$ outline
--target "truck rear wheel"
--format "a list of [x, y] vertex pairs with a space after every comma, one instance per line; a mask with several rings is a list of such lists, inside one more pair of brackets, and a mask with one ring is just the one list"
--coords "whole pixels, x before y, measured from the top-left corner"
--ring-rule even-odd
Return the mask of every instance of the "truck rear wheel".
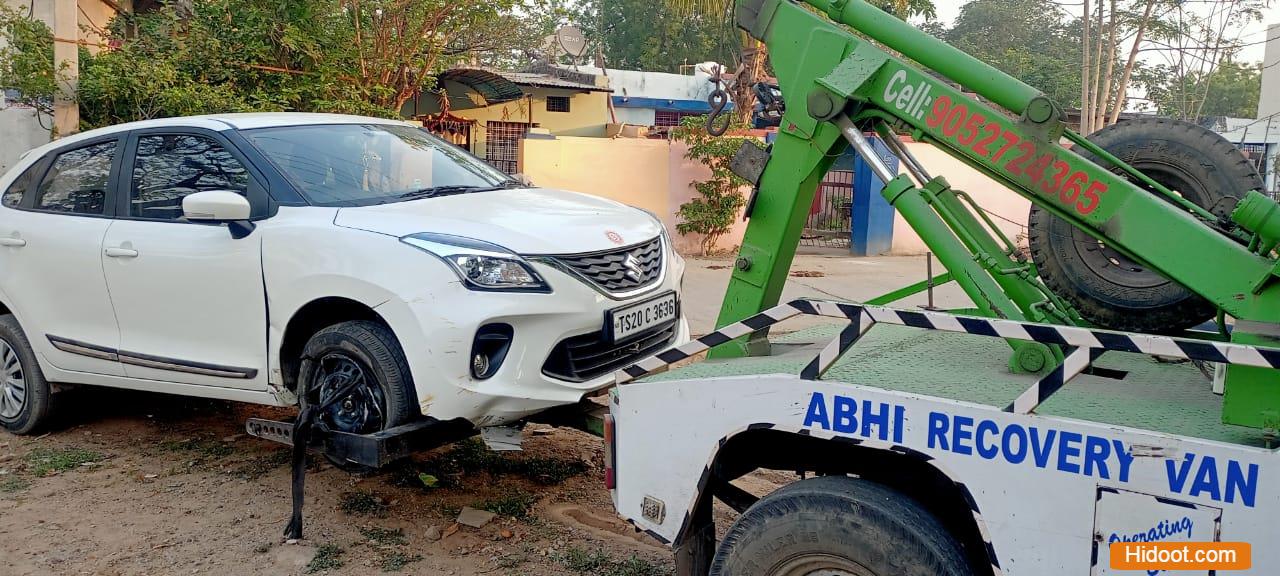
[[[1044, 282], [1054, 293], [1071, 302], [1085, 319], [1103, 328], [1152, 333], [1168, 333], [1186, 329], [1212, 318], [1216, 311], [1213, 304], [1140, 262], [1135, 262], [1063, 220], [1033, 205], [1029, 217], [1029, 241], [1032, 257]], [[1236, 147], [1219, 135], [1200, 126], [1173, 120], [1152, 118], [1120, 122], [1089, 135], [1089, 140], [1197, 205], [1225, 219], [1246, 191], [1263, 188], [1263, 183], [1256, 170]], [[1106, 164], [1085, 152], [1081, 155], [1101, 165]]]
[[732, 526], [717, 550], [710, 574], [719, 576], [973, 576], [959, 543], [936, 518], [908, 496], [884, 486], [869, 481], [840, 476], [828, 476], [799, 481], [778, 490], [756, 502]]

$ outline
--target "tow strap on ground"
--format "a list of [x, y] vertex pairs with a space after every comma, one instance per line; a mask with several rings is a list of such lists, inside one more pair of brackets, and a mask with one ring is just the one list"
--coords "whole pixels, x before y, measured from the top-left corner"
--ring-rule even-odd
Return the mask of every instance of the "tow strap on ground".
[[[319, 415], [339, 400], [345, 398], [360, 381], [352, 381], [346, 383], [326, 399], [321, 398], [318, 406], [308, 403], [307, 392], [299, 396], [300, 412], [294, 424], [292, 438], [292, 510], [290, 520], [284, 531], [284, 538], [289, 539], [301, 539], [303, 534], [303, 524], [302, 511], [304, 500], [304, 490], [306, 467], [306, 454], [312, 430]], [[321, 423], [321, 434], [328, 433], [328, 428]]]

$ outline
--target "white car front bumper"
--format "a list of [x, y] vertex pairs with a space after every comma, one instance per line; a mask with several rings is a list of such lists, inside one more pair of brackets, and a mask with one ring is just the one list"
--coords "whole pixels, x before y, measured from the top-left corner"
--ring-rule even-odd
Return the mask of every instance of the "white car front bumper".
[[[471, 291], [459, 283], [449, 283], [450, 288], [404, 302], [421, 330], [420, 344], [404, 350], [413, 375], [421, 413], [440, 419], [464, 418], [481, 427], [505, 424], [558, 405], [575, 403], [587, 393], [611, 385], [613, 371], [638, 359], [689, 341], [689, 326], [681, 312], [674, 322], [661, 326], [671, 334], [662, 339], [655, 328], [626, 340], [627, 344], [649, 337], [650, 346], [638, 353], [628, 348], [617, 361], [589, 373], [587, 377], [565, 378], [562, 370], [548, 369], [548, 358], [565, 352], [559, 344], [571, 338], [577, 345], [588, 345], [587, 353], [608, 352], [612, 345], [605, 342], [603, 334], [606, 313], [671, 292], [679, 293], [685, 262], [665, 248], [663, 274], [658, 282], [623, 300], [604, 294], [586, 281], [543, 259], [531, 259], [532, 264], [553, 289], [550, 294]], [[475, 335], [482, 326], [499, 323], [511, 325], [513, 335], [507, 356], [489, 378], [479, 379], [471, 374], [471, 352]]]

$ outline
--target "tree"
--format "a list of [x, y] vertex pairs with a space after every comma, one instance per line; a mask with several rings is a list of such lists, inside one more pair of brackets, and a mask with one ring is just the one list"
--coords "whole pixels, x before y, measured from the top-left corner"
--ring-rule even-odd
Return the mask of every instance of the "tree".
[[1179, 75], [1174, 67], [1169, 65], [1157, 65], [1140, 70], [1136, 79], [1138, 84], [1145, 87], [1148, 101], [1160, 115], [1196, 122], [1203, 117], [1251, 117], [1256, 113], [1261, 87], [1261, 73], [1259, 64], [1240, 64], [1228, 58], [1220, 63], [1212, 73], [1202, 74]]
[[[152, 6], [146, 13], [122, 11], [108, 26], [109, 48], [95, 54], [81, 51], [78, 96], [84, 128], [140, 119], [200, 113], [270, 110], [343, 112], [395, 117], [409, 100], [432, 87], [436, 73], [458, 63], [506, 60], [541, 39], [540, 30], [522, 23], [530, 14], [539, 14], [545, 0], [498, 0], [481, 4], [445, 0], [283, 0], [268, 3], [254, 0], [203, 0], [199, 2], [169, 2]], [[52, 40], [46, 29], [42, 36], [27, 19], [0, 18], [0, 37], [10, 48], [0, 49], [0, 83], [17, 89], [37, 103], [52, 83]]]
[[[721, 23], [724, 33], [735, 36], [739, 50], [728, 72], [732, 74], [733, 81], [729, 87], [735, 104], [735, 123], [748, 124], [755, 100], [753, 86], [764, 74], [769, 63], [767, 49], [762, 43], [748, 36], [734, 27], [733, 20], [736, 0], [660, 0], [661, 4], [669, 8], [674, 15], [680, 18], [694, 18], [700, 21]], [[900, 18], [920, 17], [931, 21], [937, 14], [932, 0], [871, 0], [872, 4], [883, 10]]]
[[[741, 188], [749, 184], [730, 169], [730, 162], [743, 143], [748, 142], [758, 145], [756, 139], [732, 136], [715, 137], [706, 132], [706, 116], [683, 118], [680, 125], [672, 133], [672, 138], [689, 146], [684, 158], [699, 161], [711, 170], [711, 179], [692, 183], [699, 196], [679, 206], [677, 230], [680, 234], [702, 233], [701, 249], [704, 256], [710, 253], [719, 239], [731, 229], [745, 203], [745, 198]], [[732, 128], [744, 128], [743, 124], [735, 124]]]
[[1080, 87], [1082, 79], [1081, 68], [1076, 64], [1081, 58], [1082, 46], [1079, 30], [1075, 24], [1064, 20], [1053, 3], [1048, 0], [976, 0], [964, 6], [950, 29], [942, 33], [942, 40], [1042, 91], [1051, 98], [1066, 106], [1079, 106], [1081, 99]]
[[596, 38], [608, 66], [614, 68], [679, 73], [681, 66], [709, 61], [725, 63], [733, 59], [737, 44], [734, 32], [724, 20], [709, 19], [697, 14], [680, 17], [668, 3], [640, 0], [600, 0], [582, 5], [574, 20], [589, 38]]
[[30, 18], [4, 5], [0, 5], [0, 90], [9, 94], [7, 99], [22, 106], [32, 108], [37, 114], [50, 115], [53, 111], [53, 98], [58, 89], [56, 82], [58, 75], [54, 64], [52, 31], [42, 21]]

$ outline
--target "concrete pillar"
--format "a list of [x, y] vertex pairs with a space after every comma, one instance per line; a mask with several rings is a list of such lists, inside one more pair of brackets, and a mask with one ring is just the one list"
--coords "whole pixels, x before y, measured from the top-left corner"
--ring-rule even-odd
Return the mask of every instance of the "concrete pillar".
[[54, 46], [54, 59], [60, 90], [54, 100], [54, 136], [64, 136], [78, 132], [79, 112], [75, 97], [78, 81], [78, 44], [79, 34], [77, 0], [53, 0], [54, 6], [52, 28], [55, 39]]
[[1258, 118], [1267, 118], [1273, 116], [1280, 117], [1280, 98], [1274, 96], [1280, 92], [1280, 23], [1269, 25], [1267, 33], [1261, 85], [1261, 97], [1259, 101]]

